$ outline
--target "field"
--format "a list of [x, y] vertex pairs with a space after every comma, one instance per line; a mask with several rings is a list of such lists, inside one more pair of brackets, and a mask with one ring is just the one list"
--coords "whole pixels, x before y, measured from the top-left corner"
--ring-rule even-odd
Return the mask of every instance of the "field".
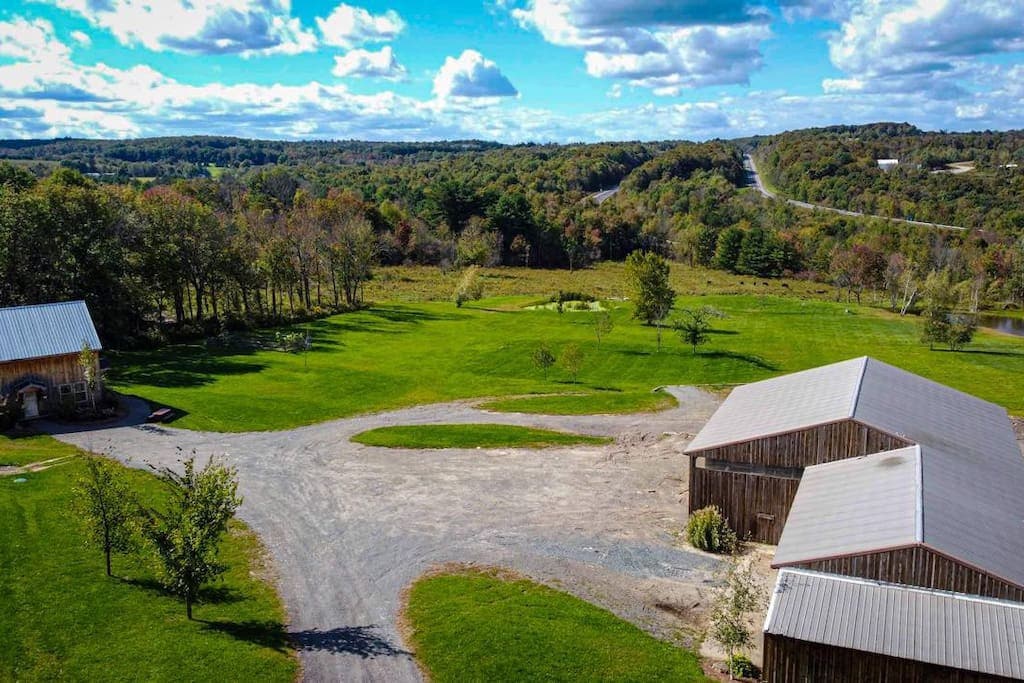
[[[239, 680], [292, 681], [298, 668], [283, 628], [284, 611], [272, 587], [257, 577], [263, 569], [261, 548], [255, 535], [240, 523], [234, 522], [222, 547], [221, 558], [231, 568], [222, 580], [207, 587], [195, 612], [196, 621], [187, 621], [183, 604], [160, 589], [150, 563], [138, 558], [113, 557], [114, 578], [105, 577], [101, 552], [83, 547], [75, 523], [68, 510], [71, 485], [83, 468], [72, 447], [42, 436], [13, 440], [0, 435], [0, 463], [23, 464], [49, 458], [72, 456], [71, 462], [23, 476], [27, 481], [18, 484], [13, 476], [0, 477], [0, 613], [4, 621], [0, 633], [0, 680]], [[159, 499], [163, 492], [154, 476], [132, 470], [131, 481], [146, 503]]]
[[[604, 267], [572, 274], [541, 272], [533, 277], [499, 271], [488, 278], [488, 295], [494, 290], [501, 294], [458, 308], [446, 301], [400, 302], [407, 298], [429, 299], [444, 288], [431, 278], [447, 277], [436, 270], [402, 269], [387, 271], [375, 282], [394, 281], [393, 301], [309, 324], [314, 349], [298, 354], [270, 351], [208, 349], [201, 344], [174, 346], [153, 351], [112, 354], [111, 386], [181, 411], [175, 426], [214, 431], [282, 429], [354, 414], [453, 399], [551, 394], [583, 394], [554, 400], [573, 412], [612, 412], [651, 407], [653, 387], [674, 384], [725, 385], [746, 382], [861, 355], [870, 355], [1024, 413], [1024, 339], [982, 331], [964, 352], [931, 351], [919, 342], [919, 324], [914, 316], [900, 317], [874, 307], [828, 301], [793, 282], [788, 296], [743, 293], [680, 297], [676, 307], [715, 306], [728, 316], [716, 322], [711, 341], [695, 355], [666, 329], [661, 352], [657, 351], [655, 330], [631, 319], [630, 303], [612, 298], [621, 293], [621, 267]], [[599, 346], [591, 326], [592, 313], [524, 309], [559, 288], [557, 283], [605, 298], [616, 327]], [[577, 384], [557, 365], [546, 380], [530, 358], [538, 344], [547, 343], [556, 356], [568, 342], [578, 343], [586, 354]], [[703, 277], [703, 272], [677, 267], [679, 291]], [[726, 278], [707, 288], [727, 292], [748, 286]], [[498, 404], [508, 410], [530, 409], [528, 404]], [[777, 280], [763, 290], [785, 292]]]
[[439, 425], [413, 425], [382, 427], [360, 433], [352, 437], [352, 441], [366, 445], [393, 448], [424, 449], [469, 448], [541, 448], [553, 446], [580, 445], [599, 445], [608, 443], [610, 439], [549, 430], [497, 424], [443, 424]]
[[525, 580], [485, 571], [463, 571], [426, 577], [411, 586], [405, 615], [416, 657], [433, 681], [540, 681], [563, 680], [596, 681], [706, 681], [695, 654], [657, 640], [606, 611], [561, 592]]

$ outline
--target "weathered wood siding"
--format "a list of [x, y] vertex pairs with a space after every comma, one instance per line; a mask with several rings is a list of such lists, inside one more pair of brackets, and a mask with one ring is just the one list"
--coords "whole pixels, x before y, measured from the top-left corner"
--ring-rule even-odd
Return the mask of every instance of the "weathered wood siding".
[[[711, 505], [718, 506], [740, 536], [761, 542], [776, 544], [779, 540], [804, 467], [909, 446], [908, 441], [880, 432], [850, 419], [787, 433], [690, 453], [689, 512]], [[752, 471], [724, 471], [731, 466]], [[704, 459], [705, 467], [697, 467], [698, 459]], [[779, 476], [781, 470], [789, 470], [788, 474]]]
[[1017, 601], [1024, 601], [1024, 589], [963, 564], [923, 547], [913, 547], [801, 564], [799, 566], [813, 570], [862, 578]]
[[989, 675], [888, 656], [808, 642], [771, 634], [764, 633], [764, 663], [762, 680], [766, 683], [811, 683], [815, 682], [846, 683], [861, 683], [867, 681], [878, 683], [1002, 683], [1013, 679]]
[[[55, 409], [59, 401], [59, 385], [85, 381], [84, 372], [79, 360], [79, 354], [71, 354], [4, 363], [0, 363], [0, 391], [7, 391], [27, 381], [41, 384], [47, 386], [47, 401], [41, 405], [42, 409]], [[94, 352], [93, 359], [95, 375], [99, 386], [99, 356]]]

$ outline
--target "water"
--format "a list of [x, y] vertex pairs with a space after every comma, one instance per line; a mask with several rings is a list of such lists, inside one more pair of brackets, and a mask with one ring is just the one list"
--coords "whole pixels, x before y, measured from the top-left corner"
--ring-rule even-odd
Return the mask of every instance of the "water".
[[995, 330], [1001, 332], [1017, 336], [1024, 336], [1024, 318], [1011, 317], [1007, 316], [988, 314], [984, 314], [977, 317], [979, 326]]

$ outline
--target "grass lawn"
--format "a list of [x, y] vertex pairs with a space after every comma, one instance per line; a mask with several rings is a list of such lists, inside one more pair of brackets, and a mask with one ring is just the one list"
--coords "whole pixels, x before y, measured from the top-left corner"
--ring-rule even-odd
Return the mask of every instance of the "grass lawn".
[[642, 391], [605, 391], [579, 394], [563, 394], [528, 396], [494, 400], [483, 403], [480, 407], [491, 411], [559, 415], [604, 414], [651, 412], [667, 409], [677, 405], [675, 398], [666, 392]]
[[[903, 318], [872, 307], [791, 296], [732, 294], [679, 297], [677, 307], [713, 305], [729, 316], [715, 322], [711, 342], [695, 355], [666, 329], [662, 352], [656, 350], [655, 330], [632, 320], [629, 302], [606, 301], [615, 327], [598, 347], [591, 324], [592, 313], [522, 309], [538, 299], [534, 296], [498, 296], [458, 308], [449, 302], [390, 303], [312, 323], [313, 350], [306, 354], [266, 351], [205, 349], [201, 344], [173, 346], [148, 352], [112, 353], [111, 386], [183, 412], [175, 426], [216, 431], [282, 429], [360, 413], [452, 399], [584, 392], [584, 397], [525, 399], [526, 403], [551, 401], [551, 408], [595, 413], [629, 409], [632, 398], [664, 384], [738, 384], [866, 354], [1001, 404], [1016, 414], [1024, 413], [1024, 339], [980, 330], [974, 343], [962, 352], [932, 351], [920, 343], [919, 321], [911, 316]], [[579, 344], [586, 356], [576, 385], [562, 368], [552, 368], [547, 379], [531, 363], [531, 352], [543, 341], [557, 354], [569, 341]], [[594, 273], [620, 277], [621, 270], [601, 268]], [[594, 285], [596, 291], [612, 291], [612, 285]]]
[[[76, 523], [68, 511], [71, 485], [84, 466], [79, 459], [41, 472], [24, 475], [28, 482], [16, 484], [13, 477], [0, 477], [0, 651], [0, 680], [144, 680], [151, 681], [228, 680], [293, 681], [298, 667], [283, 628], [284, 610], [272, 587], [257, 577], [263, 570], [261, 548], [255, 535], [239, 522], [233, 522], [222, 548], [221, 559], [231, 567], [223, 580], [210, 585], [195, 611], [196, 621], [187, 621], [183, 603], [161, 591], [149, 562], [133, 557], [114, 556], [114, 578], [105, 577], [102, 552], [82, 547]], [[0, 462], [24, 463], [76, 453], [75, 449], [44, 436], [12, 440], [0, 435]], [[164, 491], [153, 475], [131, 470], [131, 480], [145, 502], [159, 500]]]
[[453, 448], [490, 448], [511, 447], [534, 448], [565, 445], [587, 444], [596, 445], [609, 443], [611, 439], [548, 430], [496, 424], [443, 424], [382, 427], [362, 432], [352, 437], [352, 441], [371, 446], [395, 448], [436, 449]]
[[411, 645], [420, 664], [434, 681], [569, 681], [706, 681], [695, 654], [654, 638], [607, 611], [569, 595], [526, 580], [506, 577], [492, 571], [468, 571], [425, 577], [411, 587], [404, 616], [410, 631]]

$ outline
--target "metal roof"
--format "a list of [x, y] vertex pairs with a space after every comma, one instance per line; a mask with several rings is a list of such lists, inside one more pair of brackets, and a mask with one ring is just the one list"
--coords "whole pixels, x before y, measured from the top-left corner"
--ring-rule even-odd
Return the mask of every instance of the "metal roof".
[[1009, 466], [996, 466], [990, 461], [979, 462], [929, 446], [916, 446], [809, 467], [804, 472], [773, 561], [774, 566], [798, 564], [835, 557], [863, 554], [895, 548], [920, 545], [1024, 588], [1024, 495], [1024, 458]]
[[1015, 679], [1024, 678], [1024, 604], [799, 570], [784, 569], [779, 573], [764, 628], [765, 632], [795, 639]]
[[101, 344], [84, 300], [67, 302], [5, 308], [0, 308], [0, 363], [81, 352], [84, 342], [95, 350], [101, 349]]
[[986, 458], [996, 457], [1008, 461], [1021, 458], [1006, 410], [999, 406], [868, 357], [863, 357], [738, 387], [733, 391], [686, 449], [688, 453], [812, 427], [820, 424], [851, 419], [910, 441]]

